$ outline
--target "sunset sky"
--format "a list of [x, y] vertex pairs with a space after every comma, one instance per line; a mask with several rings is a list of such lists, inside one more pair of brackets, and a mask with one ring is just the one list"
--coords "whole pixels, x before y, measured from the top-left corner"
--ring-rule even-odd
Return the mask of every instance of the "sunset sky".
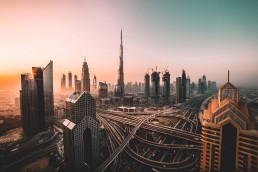
[[219, 0], [215, 1], [199, 0], [164, 0], [160, 1], [142, 0], [137, 1], [131, 0], [111, 0], [107, 1], [99, 0], [90, 1], [86, 0], [0, 0], [0, 90], [7, 89], [20, 89], [20, 74], [30, 72], [32, 66], [46, 66], [52, 59], [54, 63], [54, 73], [55, 87], [60, 88], [61, 74], [70, 71], [80, 77], [83, 60], [85, 55], [90, 69], [91, 81], [95, 73], [98, 81], [105, 81], [115, 84], [118, 76], [120, 33], [121, 28], [123, 29], [124, 57], [124, 68], [125, 82], [132, 81], [143, 82], [144, 75], [148, 68], [154, 68], [158, 65], [158, 70], [162, 72], [166, 67], [170, 72], [172, 81], [181, 74], [183, 68], [195, 83], [204, 73], [208, 80], [215, 80], [219, 85], [227, 81], [227, 69], [230, 69], [232, 83], [238, 86], [258, 88], [258, 1], [254, 0], [245, 1], [241, 0]]

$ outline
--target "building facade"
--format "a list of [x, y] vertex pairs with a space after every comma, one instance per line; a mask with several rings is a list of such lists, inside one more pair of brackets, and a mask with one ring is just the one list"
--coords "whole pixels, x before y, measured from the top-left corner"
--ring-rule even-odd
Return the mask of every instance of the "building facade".
[[99, 98], [107, 98], [108, 96], [108, 85], [106, 83], [100, 82], [99, 83]]
[[217, 89], [216, 82], [214, 81], [210, 81], [209, 79], [208, 84], [208, 89], [209, 91], [213, 91]]
[[180, 103], [182, 99], [182, 92], [181, 89], [182, 91], [181, 86], [182, 81], [181, 77], [177, 77], [176, 80], [176, 103]]
[[65, 91], [66, 89], [66, 76], [67, 75], [63, 74], [61, 80], [61, 91]]
[[45, 110], [45, 114], [48, 118], [48, 116], [53, 116], [54, 114], [54, 101], [53, 84], [53, 61], [49, 61], [51, 62], [43, 69], [43, 82], [44, 92]]
[[190, 77], [188, 76], [186, 80], [186, 99], [190, 99], [191, 95], [191, 88]]
[[160, 94], [160, 77], [158, 72], [156, 71], [154, 71], [151, 76], [151, 81], [152, 85], [151, 88], [151, 98], [155, 101], [153, 102], [157, 103], [159, 102]]
[[96, 90], [97, 90], [97, 80], [96, 75], [94, 75], [93, 80], [93, 89]]
[[203, 85], [204, 89], [203, 87], [205, 93], [207, 90], [207, 83], [206, 76], [204, 74], [202, 78]]
[[253, 117], [249, 114], [247, 105], [245, 101], [239, 98], [239, 90], [233, 85], [229, 81], [219, 89], [218, 94], [218, 98], [213, 100], [204, 111], [203, 115], [202, 128], [202, 141], [201, 160], [200, 171], [258, 171], [258, 131], [254, 129], [254, 121]]
[[96, 106], [95, 99], [87, 92], [80, 93], [75, 91], [72, 95], [67, 98], [66, 103], [66, 113], [69, 118], [63, 122], [64, 128], [63, 134], [64, 142], [64, 153], [65, 161], [70, 170], [75, 171], [92, 170], [96, 165], [98, 161], [99, 151], [99, 125], [96, 119]]
[[[76, 83], [78, 79], [77, 75], [74, 75], [74, 88], [76, 91]], [[80, 91], [81, 91], [81, 90], [80, 89]]]
[[170, 74], [167, 70], [163, 75], [162, 79], [163, 83], [163, 87], [162, 96], [163, 97], [165, 102], [169, 102], [170, 92]]
[[181, 96], [181, 102], [184, 102], [186, 99], [186, 81], [187, 83], [186, 79], [186, 75], [185, 70], [182, 70], [182, 74], [181, 87], [181, 93], [182, 91]]
[[71, 71], [69, 72], [68, 73], [68, 86], [69, 90], [72, 90], [72, 75]]
[[81, 90], [81, 80], [76, 80], [75, 85], [75, 91], [80, 92]]
[[205, 84], [203, 80], [203, 78], [199, 78], [198, 83], [198, 93], [201, 94], [205, 94]]
[[145, 82], [144, 87], [144, 94], [145, 98], [149, 98], [150, 96], [150, 76], [147, 72], [144, 77], [144, 84]]
[[43, 72], [41, 68], [39, 67], [32, 67], [32, 73], [22, 74], [21, 77], [20, 101], [21, 117], [23, 129], [25, 135], [30, 136], [35, 134], [45, 129], [45, 104], [44, 95], [43, 76]]

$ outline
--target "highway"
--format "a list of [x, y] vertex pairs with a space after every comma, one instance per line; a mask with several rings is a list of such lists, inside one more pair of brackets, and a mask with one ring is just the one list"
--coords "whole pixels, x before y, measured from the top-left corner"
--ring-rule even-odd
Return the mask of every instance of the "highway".
[[[150, 123], [145, 121], [140, 127], [144, 129], [152, 131], [162, 133], [160, 134], [165, 134], [177, 137], [183, 139], [185, 139], [198, 144], [200, 143], [201, 135], [199, 134], [189, 132], [182, 129], [173, 128], [166, 126], [154, 124]], [[134, 126], [137, 125], [137, 120], [134, 120], [113, 115], [107, 115], [103, 114], [101, 116], [107, 119], [119, 122], [123, 124], [124, 125], [130, 125]]]
[[154, 147], [163, 148], [167, 148], [182, 149], [195, 149], [200, 150], [201, 148], [201, 146], [199, 145], [190, 145], [174, 144], [166, 144], [154, 142], [147, 140], [144, 139], [136, 135], [135, 136], [134, 138], [143, 143], [147, 145], [149, 145]]
[[[126, 153], [139, 162], [143, 163], [143, 164], [151, 166], [157, 168], [167, 170], [171, 170], [180, 169], [180, 168], [184, 169], [193, 165], [196, 163], [196, 157], [191, 156], [194, 154], [190, 154], [187, 159], [181, 161], [175, 162], [163, 162], [151, 160], [140, 155], [135, 152], [127, 145], [126, 145], [125, 149], [124, 149]], [[117, 128], [113, 125], [110, 124], [108, 128], [109, 130], [113, 130], [112, 138], [118, 145], [119, 143], [119, 142], [123, 140], [123, 137], [118, 128]], [[104, 123], [107, 121], [102, 118], [102, 119]]]
[[59, 138], [53, 137], [52, 136], [51, 140], [48, 140], [49, 144], [42, 146], [36, 150], [31, 152], [27, 152], [27, 153], [22, 155], [20, 159], [7, 165], [1, 166], [0, 171], [2, 172], [6, 172], [15, 171], [31, 163], [36, 160], [41, 158], [47, 155], [52, 152], [56, 151], [56, 144], [59, 140]]
[[[120, 171], [119, 169], [120, 163], [126, 161], [119, 156], [122, 151], [128, 155], [137, 162], [130, 171], [139, 171], [143, 165], [152, 167], [163, 171], [172, 170], [196, 170], [199, 159], [201, 145], [200, 144], [200, 122], [198, 116], [198, 112], [202, 110], [200, 107], [202, 103], [209, 95], [196, 97], [182, 104], [179, 108], [180, 114], [174, 114], [170, 109], [166, 109], [158, 111], [150, 111], [142, 113], [135, 113], [134, 115], [122, 112], [112, 110], [104, 111], [98, 114], [99, 119], [104, 126], [109, 138], [110, 145], [113, 145], [113, 152], [110, 156], [96, 171], [105, 171], [106, 168], [113, 171]], [[155, 124], [150, 122], [152, 118], [156, 118], [157, 117], [174, 117], [179, 119], [177, 123], [172, 127], [159, 124]], [[160, 136], [158, 140], [152, 141], [139, 136], [136, 132], [138, 130], [154, 133], [159, 136]], [[144, 146], [147, 149], [141, 154], [138, 146], [139, 144]], [[109, 165], [113, 162], [112, 166]]]
[[12, 163], [0, 169], [1, 172], [8, 172], [19, 169], [29, 164], [37, 159], [41, 158], [56, 150], [56, 144], [54, 143], [44, 148], [42, 148], [36, 151], [32, 152], [26, 156], [24, 156], [19, 160]]
[[112, 153], [108, 159], [95, 170], [95, 172], [101, 172], [105, 170], [112, 162], [117, 156], [117, 155], [121, 153], [125, 147], [129, 142], [132, 138], [133, 136], [145, 120], [153, 116], [153, 115], [149, 116], [148, 116], [144, 118], [139, 122], [138, 122], [130, 133], [124, 140], [116, 150]]

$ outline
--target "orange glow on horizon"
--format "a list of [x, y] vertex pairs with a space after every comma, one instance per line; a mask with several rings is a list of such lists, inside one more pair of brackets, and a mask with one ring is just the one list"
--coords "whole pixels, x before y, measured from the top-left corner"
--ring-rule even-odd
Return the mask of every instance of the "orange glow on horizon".
[[19, 90], [20, 88], [20, 75], [18, 74], [0, 74], [0, 90]]

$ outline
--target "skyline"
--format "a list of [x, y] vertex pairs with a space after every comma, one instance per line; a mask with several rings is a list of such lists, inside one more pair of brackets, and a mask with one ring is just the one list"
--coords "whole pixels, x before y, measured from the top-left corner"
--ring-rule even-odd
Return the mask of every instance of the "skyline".
[[168, 66], [172, 81], [181, 74], [182, 69], [186, 69], [186, 75], [190, 75], [191, 81], [195, 82], [205, 74], [208, 80], [215, 80], [220, 85], [226, 82], [225, 73], [230, 70], [230, 80], [237, 86], [258, 88], [258, 80], [255, 79], [258, 73], [257, 65], [258, 45], [258, 24], [256, 20], [258, 16], [258, 2], [252, 1], [247, 2], [234, 1], [234, 3], [226, 2], [206, 2], [196, 3], [188, 1], [164, 1], [160, 2], [148, 1], [128, 1], [124, 2], [114, 1], [108, 2], [60, 1], [25, 1], [0, 2], [0, 44], [1, 48], [0, 55], [1, 60], [0, 69], [0, 90], [7, 89], [20, 89], [20, 74], [29, 72], [32, 66], [43, 67], [52, 59], [54, 63], [54, 80], [55, 90], [60, 88], [61, 75], [69, 71], [80, 76], [84, 55], [89, 66], [91, 81], [95, 73], [98, 81], [107, 82], [115, 84], [117, 79], [117, 71], [119, 63], [120, 30], [123, 29], [124, 64], [125, 83], [131, 81], [143, 82], [145, 73], [149, 67], [154, 68], [158, 65], [158, 71], [162, 71]]

